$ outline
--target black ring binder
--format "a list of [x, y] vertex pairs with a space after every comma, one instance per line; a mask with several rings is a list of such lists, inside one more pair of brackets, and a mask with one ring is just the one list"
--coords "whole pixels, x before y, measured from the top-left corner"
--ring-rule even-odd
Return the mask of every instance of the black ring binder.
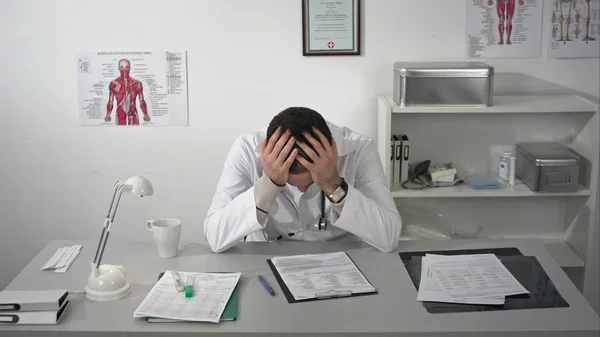
[[15, 303], [13, 304], [1, 304], [0, 307], [0, 312], [5, 311], [18, 311], [22, 308], [21, 307], [19, 304]]
[[[0, 323], [8, 323], [13, 324], [18, 322], [19, 321], [19, 317], [16, 315], [12, 314], [8, 315], [4, 314], [0, 314]], [[3, 319], [6, 317], [7, 317], [11, 319], [10, 321]]]

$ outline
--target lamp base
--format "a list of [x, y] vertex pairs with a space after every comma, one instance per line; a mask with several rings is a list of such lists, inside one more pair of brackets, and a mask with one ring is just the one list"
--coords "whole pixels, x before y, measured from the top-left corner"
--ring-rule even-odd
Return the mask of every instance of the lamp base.
[[92, 262], [91, 268], [91, 272], [88, 278], [88, 282], [85, 288], [85, 295], [88, 300], [99, 302], [105, 302], [117, 300], [127, 296], [130, 292], [130, 285], [126, 278], [123, 267], [115, 265], [101, 265], [97, 269]]

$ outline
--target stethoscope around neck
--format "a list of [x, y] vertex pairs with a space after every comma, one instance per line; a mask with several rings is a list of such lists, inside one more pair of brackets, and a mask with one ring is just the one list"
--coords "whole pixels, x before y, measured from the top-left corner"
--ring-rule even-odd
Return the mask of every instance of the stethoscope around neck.
[[[317, 224], [309, 224], [305, 226], [302, 226], [300, 230], [293, 232], [287, 233], [288, 237], [292, 237], [304, 231], [303, 227], [308, 227], [305, 229], [312, 231], [326, 231], [328, 226], [327, 227], [327, 222], [325, 210], [325, 195], [322, 189], [320, 193], [321, 195], [321, 216]], [[271, 240], [268, 239], [267, 235], [264, 231], [263, 234], [266, 241], [270, 243], [276, 242], [282, 239], [283, 237], [282, 235], [278, 235], [275, 239]]]

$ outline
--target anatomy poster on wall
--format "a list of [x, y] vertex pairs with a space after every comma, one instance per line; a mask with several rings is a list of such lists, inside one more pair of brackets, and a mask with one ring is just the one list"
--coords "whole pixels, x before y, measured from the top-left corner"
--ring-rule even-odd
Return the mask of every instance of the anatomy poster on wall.
[[554, 58], [567, 57], [600, 57], [600, 0], [552, 0], [552, 10], [545, 22], [551, 26], [549, 31], [550, 37], [548, 47], [548, 57]]
[[78, 95], [80, 124], [84, 126], [188, 126], [187, 60], [185, 52], [151, 51], [99, 51], [97, 52], [81, 52], [77, 54]]
[[543, 0], [466, 0], [466, 58], [527, 58], [540, 57], [541, 53], [542, 26], [543, 16]]

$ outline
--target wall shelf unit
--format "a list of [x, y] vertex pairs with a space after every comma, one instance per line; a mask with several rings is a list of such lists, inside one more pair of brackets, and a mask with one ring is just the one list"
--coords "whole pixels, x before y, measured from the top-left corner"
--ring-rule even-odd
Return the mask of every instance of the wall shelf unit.
[[[463, 107], [431, 106], [399, 107], [390, 96], [378, 96], [378, 121], [377, 146], [390, 189], [403, 218], [404, 225], [430, 224], [432, 217], [449, 228], [471, 224], [479, 224], [488, 238], [522, 238], [539, 240], [563, 268], [576, 269], [584, 275], [588, 266], [586, 262], [590, 244], [598, 244], [588, 236], [594, 223], [597, 199], [599, 147], [598, 132], [600, 127], [598, 103], [566, 90], [564, 94], [543, 94], [495, 95], [493, 107]], [[470, 174], [494, 173], [498, 157], [503, 150], [513, 149], [518, 142], [551, 141], [567, 145], [583, 157], [579, 190], [571, 193], [536, 193], [517, 179], [515, 186], [506, 185], [499, 189], [473, 189], [466, 185], [415, 190], [402, 189], [398, 181], [393, 181], [391, 175], [391, 137], [405, 133], [410, 140], [410, 164], [428, 159], [434, 164], [452, 162], [458, 170], [458, 174], [462, 179]], [[424, 239], [411, 237], [403, 234], [403, 240]]]
[[416, 190], [402, 189], [399, 184], [391, 184], [392, 197], [397, 198], [409, 198], [413, 197], [430, 198], [443, 198], [450, 197], [471, 198], [494, 197], [546, 197], [569, 196], [583, 196], [585, 197], [590, 195], [590, 189], [582, 184], [580, 184], [579, 190], [575, 192], [553, 193], [542, 193], [534, 192], [517, 178], [514, 186], [509, 186], [508, 184], [504, 187], [497, 189], [473, 189], [465, 184], [450, 187]]
[[447, 106], [443, 107], [433, 106], [401, 107], [396, 104], [391, 96], [381, 97], [391, 109], [392, 113], [408, 114], [421, 113], [454, 113], [467, 114], [472, 113], [476, 114], [489, 113], [539, 113], [580, 112], [595, 112], [595, 106], [584, 98], [577, 95], [495, 95], [493, 101], [493, 106], [487, 107], [463, 107]]

